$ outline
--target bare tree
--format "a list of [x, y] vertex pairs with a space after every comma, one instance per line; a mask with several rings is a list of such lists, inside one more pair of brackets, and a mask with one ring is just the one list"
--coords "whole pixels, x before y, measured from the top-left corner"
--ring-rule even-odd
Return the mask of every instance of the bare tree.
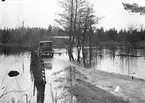
[[[92, 26], [93, 26], [98, 23], [98, 22], [101, 18], [95, 16], [93, 7], [91, 6], [93, 5], [86, 5], [86, 7], [84, 11], [83, 11], [82, 26], [82, 31], [83, 29], [82, 36], [82, 49], [83, 63], [85, 67], [86, 65], [86, 59], [89, 57], [86, 57], [87, 52], [86, 51], [84, 48], [86, 43], [85, 44], [86, 39], [90, 38], [89, 39], [89, 46], [91, 46], [90, 43], [91, 45], [91, 38], [92, 30]], [[90, 54], [89, 58], [91, 63], [92, 54], [91, 56], [92, 50], [91, 52], [91, 47], [90, 47], [89, 51], [90, 51], [89, 55]]]
[[75, 44], [77, 46], [78, 56], [77, 61], [80, 62], [80, 51], [82, 50], [83, 59], [83, 63], [85, 66], [86, 58], [86, 53], [84, 49], [85, 45], [86, 45], [87, 35], [90, 30], [96, 24], [97, 24], [100, 19], [101, 18], [96, 17], [94, 13], [94, 10], [91, 4], [90, 6], [89, 3], [84, 0], [65, 0], [61, 2], [60, 1], [61, 7], [63, 10], [64, 11], [58, 14], [60, 18], [55, 20], [57, 21], [56, 22], [68, 33], [69, 37], [69, 41], [67, 51], [68, 49], [69, 58], [70, 60], [74, 60], [73, 54], [73, 51], [72, 51]]
[[63, 10], [64, 11], [58, 14], [60, 17], [60, 19], [56, 19], [56, 22], [60, 24], [63, 28], [69, 35], [69, 41], [67, 51], [68, 49], [69, 58], [70, 60], [74, 60], [74, 58], [72, 52], [74, 51], [72, 51], [74, 43], [75, 37], [76, 31], [77, 33], [77, 28], [76, 28], [78, 21], [77, 22], [78, 18], [78, 11], [80, 11], [79, 9], [82, 7], [85, 1], [83, 0], [67, 0], [60, 2], [61, 7]]
[[72, 45], [73, 41], [72, 37], [73, 27], [73, 21], [74, 17], [73, 19], [74, 13], [74, 0], [66, 0], [61, 2], [60, 3], [61, 7], [63, 10], [63, 12], [58, 14], [60, 17], [60, 19], [56, 19], [56, 22], [60, 24], [63, 28], [69, 35], [69, 43], [67, 44], [69, 44], [67, 49], [68, 51], [70, 61], [75, 59], [73, 57], [72, 51], [73, 43]]

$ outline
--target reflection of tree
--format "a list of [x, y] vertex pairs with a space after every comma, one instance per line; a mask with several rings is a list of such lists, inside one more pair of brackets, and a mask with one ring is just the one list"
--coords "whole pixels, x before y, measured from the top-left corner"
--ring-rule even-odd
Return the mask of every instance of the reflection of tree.
[[113, 62], [116, 55], [115, 54], [117, 50], [117, 46], [116, 42], [112, 42], [111, 44], [110, 42], [109, 49], [109, 56], [112, 60], [113, 58]]
[[137, 49], [135, 49], [131, 46], [128, 45], [124, 46], [120, 46], [119, 49], [119, 54], [117, 54], [121, 57], [119, 57], [121, 61], [122, 73], [124, 72], [124, 67], [125, 69], [126, 67], [126, 72], [124, 73], [128, 73], [126, 74], [128, 75], [132, 74], [134, 66], [136, 66], [136, 62], [135, 62], [138, 56], [137, 53]]
[[43, 103], [44, 102], [44, 98], [45, 86], [45, 78], [43, 77], [42, 70], [43, 66], [41, 57], [39, 57], [37, 53], [33, 51], [31, 53], [31, 60], [30, 69], [34, 82], [34, 91], [36, 86], [37, 90], [37, 103], [41, 103], [39, 102]]
[[72, 93], [71, 95], [69, 91], [71, 88], [72, 87], [75, 85], [75, 80], [78, 78], [86, 79], [86, 76], [82, 74], [78, 71], [74, 68], [76, 67], [70, 66], [64, 69], [54, 73], [53, 75], [57, 75], [63, 72], [65, 73], [58, 78], [53, 81], [56, 82], [62, 83], [54, 89], [59, 90], [61, 90], [62, 91], [59, 96], [58, 99], [63, 100], [63, 103], [66, 103], [70, 101], [72, 103], [71, 101], [73, 101], [73, 97]]

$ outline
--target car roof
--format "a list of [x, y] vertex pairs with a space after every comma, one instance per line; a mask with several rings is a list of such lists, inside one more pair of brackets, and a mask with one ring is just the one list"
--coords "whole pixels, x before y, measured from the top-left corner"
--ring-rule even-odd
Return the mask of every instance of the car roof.
[[53, 41], [40, 41], [39, 43], [51, 42]]

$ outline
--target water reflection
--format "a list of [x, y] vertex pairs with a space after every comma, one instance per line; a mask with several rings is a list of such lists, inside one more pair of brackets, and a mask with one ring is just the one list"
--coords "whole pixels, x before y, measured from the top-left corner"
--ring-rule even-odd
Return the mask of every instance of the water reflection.
[[[28, 93], [24, 93], [28, 95], [22, 95], [21, 94], [22, 98], [14, 95], [13, 97], [9, 95], [9, 98], [5, 98], [9, 100], [12, 98], [16, 98], [11, 100], [12, 101], [13, 100], [18, 101], [18, 99], [25, 101], [27, 97], [29, 100], [37, 95], [37, 102], [40, 101], [46, 103], [52, 103], [56, 102], [58, 103], [62, 102], [64, 103], [68, 103], [73, 100], [74, 100], [74, 98], [69, 92], [70, 87], [75, 85], [74, 83], [75, 79], [84, 78], [81, 74], [72, 67], [68, 67], [69, 63], [65, 61], [62, 60], [66, 59], [69, 60], [68, 55], [54, 55], [54, 58], [44, 57], [43, 57], [46, 76], [46, 85], [42, 83], [43, 79], [40, 77], [42, 77], [42, 73], [40, 69], [39, 68], [41, 63], [38, 56], [33, 52], [31, 52], [31, 65], [30, 64], [30, 59], [28, 55], [29, 53], [25, 54], [24, 52], [21, 56], [20, 50], [14, 52], [12, 49], [6, 49], [2, 51], [1, 51], [0, 60], [0, 68], [4, 68], [0, 74], [0, 77], [2, 77], [0, 80], [1, 83], [5, 75], [4, 74], [8, 73], [7, 70], [18, 70], [20, 73], [16, 79], [23, 90], [30, 88], [29, 90], [35, 95], [33, 96], [30, 92]], [[134, 75], [137, 77], [145, 79], [145, 74], [144, 76], [145, 68], [144, 70], [145, 66], [144, 64], [145, 62], [144, 58], [145, 54], [144, 50], [137, 49], [127, 46], [120, 46], [116, 47], [116, 46], [111, 47], [96, 46], [98, 47], [93, 49], [93, 62], [98, 66], [95, 68], [109, 72], [114, 72], [123, 74], [128, 75]], [[6, 81], [2, 87], [2, 88], [8, 84], [12, 85], [14, 86], [8, 86], [8, 91], [10, 87], [13, 87], [12, 90], [16, 87], [16, 91], [18, 87], [16, 81], [12, 80], [15, 81], [14, 85], [12, 84], [11, 79], [7, 77], [7, 83]], [[28, 80], [31, 78], [25, 78], [30, 76], [29, 71], [28, 72], [29, 68], [30, 65], [31, 77], [32, 80], [33, 81]], [[11, 55], [14, 53], [18, 54], [20, 55]], [[35, 85], [35, 87], [33, 87], [32, 81], [33, 82]], [[12, 50], [13, 52], [8, 51]], [[3, 102], [1, 103], [5, 103], [7, 102]], [[24, 67], [24, 72], [23, 70]]]
[[50, 63], [44, 63], [45, 69], [52, 69], [52, 63], [48, 62]]
[[44, 96], [45, 88], [45, 84], [46, 80], [45, 82], [45, 77], [42, 75], [46, 73], [43, 71], [42, 70], [42, 69], [44, 65], [42, 64], [42, 60], [35, 51], [32, 51], [31, 54], [31, 61], [30, 70], [32, 75], [32, 79], [34, 82], [34, 93], [32, 94], [35, 94], [35, 86], [37, 90], [37, 103], [44, 103], [44, 97], [45, 95]]
[[0, 49], [0, 54], [4, 55], [3, 54], [6, 56], [13, 55], [19, 55], [21, 53], [28, 51], [28, 49], [23, 47], [13, 47], [1, 46]]
[[86, 80], [87, 78], [86, 76], [82, 74], [78, 71], [76, 70], [74, 66], [68, 66], [59, 71], [53, 73], [54, 77], [56, 75], [60, 75], [59, 77], [54, 80], [54, 82], [56, 82], [60, 84], [55, 87], [56, 91], [61, 91], [59, 92], [58, 93], [59, 96], [57, 97], [58, 101], [61, 101], [63, 103], [73, 103], [75, 100], [76, 102], [76, 100], [75, 96], [72, 95], [70, 91], [72, 87], [76, 85], [75, 82], [77, 79]]
[[145, 76], [144, 75], [140, 75], [143, 74], [140, 72], [145, 72], [143, 68], [145, 67], [143, 62], [145, 62], [144, 58], [145, 54], [144, 56], [144, 50], [142, 49], [137, 49], [129, 45], [125, 46], [123, 46], [121, 45], [116, 47], [115, 44], [113, 47], [113, 44], [111, 48], [111, 46], [109, 47], [104, 47], [102, 51], [102, 52], [104, 56], [104, 58], [100, 59], [96, 56], [97, 59], [96, 66], [97, 69], [102, 70], [109, 72], [114, 72], [122, 74], [131, 76], [133, 75], [139, 78], [141, 78], [145, 79]]
[[[26, 53], [22, 55], [20, 54], [16, 56], [17, 55], [13, 55], [5, 56], [4, 54], [0, 56], [1, 61], [0, 66], [1, 70], [0, 75], [0, 86], [1, 84], [0, 91], [0, 103], [5, 103], [16, 102], [14, 103], [23, 102], [29, 102], [34, 103], [31, 100], [31, 94], [33, 85], [31, 81], [30, 80], [30, 74], [29, 69], [30, 59], [27, 57], [28, 53]], [[8, 76], [11, 71], [15, 71], [19, 72], [19, 75], [12, 77]], [[23, 73], [23, 68], [25, 69]], [[23, 67], [22, 65], [23, 63]]]

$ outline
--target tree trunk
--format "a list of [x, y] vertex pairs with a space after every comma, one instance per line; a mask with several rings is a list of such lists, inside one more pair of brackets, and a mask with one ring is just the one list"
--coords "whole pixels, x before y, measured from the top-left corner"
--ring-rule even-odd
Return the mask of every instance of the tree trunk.
[[91, 61], [92, 63], [92, 47], [91, 40], [92, 40], [90, 36], [89, 39], [89, 65], [91, 68], [91, 63], [92, 65]]
[[84, 67], [86, 67], [86, 52], [84, 48], [85, 38], [83, 35], [82, 46], [82, 50], [83, 62]]
[[69, 45], [68, 52], [70, 62], [71, 60], [75, 61], [74, 60], [72, 52], [73, 43], [72, 34], [73, 20], [73, 0], [71, 0], [71, 17], [70, 24], [71, 22], [70, 26], [70, 30], [69, 37], [70, 37], [69, 41]]
[[80, 49], [81, 51], [80, 39], [81, 38], [77, 37], [77, 61], [80, 65]]

